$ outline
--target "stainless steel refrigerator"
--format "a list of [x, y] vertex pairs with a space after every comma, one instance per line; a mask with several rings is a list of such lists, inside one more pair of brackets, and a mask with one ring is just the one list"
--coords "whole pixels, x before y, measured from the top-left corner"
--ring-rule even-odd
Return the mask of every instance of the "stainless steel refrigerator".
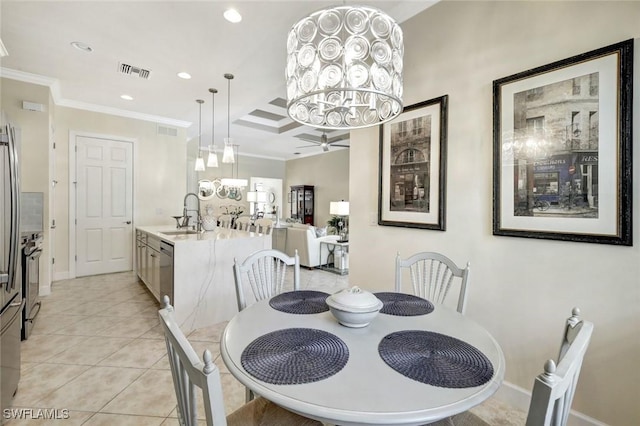
[[3, 114], [0, 126], [0, 282], [0, 387], [0, 424], [4, 422], [4, 410], [11, 406], [13, 397], [17, 390], [20, 374], [21, 315], [23, 306], [20, 254], [20, 177], [17, 142], [15, 135], [15, 130], [11, 125], [6, 123]]

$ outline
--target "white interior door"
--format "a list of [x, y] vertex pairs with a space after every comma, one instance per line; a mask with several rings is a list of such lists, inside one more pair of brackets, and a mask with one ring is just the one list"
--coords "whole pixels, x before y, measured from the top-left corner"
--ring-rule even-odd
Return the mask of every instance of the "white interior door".
[[133, 188], [132, 169], [132, 143], [121, 141], [77, 135], [76, 143], [76, 276], [84, 276], [132, 270], [132, 242], [133, 236], [132, 213], [132, 192]]

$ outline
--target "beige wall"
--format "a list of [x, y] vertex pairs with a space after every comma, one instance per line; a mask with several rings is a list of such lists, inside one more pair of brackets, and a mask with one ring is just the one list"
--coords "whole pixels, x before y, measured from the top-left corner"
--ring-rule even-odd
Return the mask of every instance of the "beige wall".
[[[2, 108], [6, 113], [11, 122], [20, 129], [21, 156], [21, 192], [43, 192], [45, 209], [44, 214], [44, 232], [45, 242], [50, 240], [50, 230], [48, 225], [51, 221], [46, 207], [49, 202], [49, 178], [48, 174], [49, 166], [49, 133], [51, 112], [50, 105], [49, 88], [2, 78], [0, 83]], [[48, 288], [50, 283], [50, 248], [45, 243], [42, 256], [40, 278], [42, 287]], [[22, 101], [34, 102], [43, 105], [44, 111], [30, 111], [22, 109]]]
[[[315, 185], [314, 192], [315, 196], [314, 207], [315, 226], [326, 226], [331, 216], [329, 212], [329, 205], [331, 201], [349, 200], [349, 149], [343, 149], [312, 156], [286, 161], [286, 179], [284, 185], [284, 193], [287, 194], [291, 186], [300, 185]], [[283, 217], [290, 217], [290, 206], [285, 195], [285, 203]]]
[[[632, 247], [492, 236], [492, 84], [493, 80], [640, 35], [640, 2], [478, 2], [444, 1], [405, 23], [405, 105], [449, 94], [447, 205], [447, 231], [443, 232], [376, 226], [375, 221], [377, 208], [378, 144], [377, 128], [354, 131], [351, 136], [350, 196], [351, 206], [351, 243], [350, 282], [366, 283], [373, 290], [392, 289], [395, 252], [406, 255], [419, 251], [432, 250], [444, 253], [460, 264], [471, 261], [471, 276], [467, 314], [489, 329], [503, 347], [507, 364], [506, 381], [530, 391], [534, 376], [541, 372], [545, 360], [557, 356], [562, 324], [573, 306], [580, 306], [585, 318], [595, 322], [594, 336], [586, 357], [573, 407], [577, 411], [612, 425], [640, 424], [640, 406], [638, 398], [640, 338], [640, 238], [636, 219]], [[636, 40], [635, 81], [640, 81], [639, 51], [640, 41]], [[638, 88], [634, 96], [634, 125], [639, 128]], [[640, 185], [637, 166], [633, 174], [634, 194]], [[634, 162], [638, 165], [640, 150], [634, 149]], [[636, 130], [633, 143], [637, 148], [639, 134]]]
[[55, 254], [56, 259], [55, 268], [56, 274], [61, 275], [68, 271], [69, 223], [69, 154], [70, 132], [104, 135], [119, 138], [134, 139], [134, 226], [171, 224], [175, 223], [171, 216], [182, 214], [183, 198], [186, 192], [186, 129], [179, 129], [176, 137], [157, 135], [156, 123], [64, 107], [57, 107], [55, 126], [57, 181], [55, 215], [58, 226], [58, 235]]

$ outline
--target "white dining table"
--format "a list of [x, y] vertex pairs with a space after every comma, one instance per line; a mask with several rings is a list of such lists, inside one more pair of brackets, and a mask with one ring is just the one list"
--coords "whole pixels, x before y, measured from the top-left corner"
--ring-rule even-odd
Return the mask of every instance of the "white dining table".
[[[326, 423], [340, 425], [423, 425], [463, 412], [481, 403], [494, 394], [503, 381], [505, 366], [504, 355], [498, 343], [485, 328], [470, 318], [442, 305], [435, 305], [432, 312], [423, 315], [401, 316], [379, 313], [367, 327], [351, 328], [340, 325], [329, 311], [311, 314], [289, 313], [274, 309], [266, 299], [247, 307], [232, 318], [224, 330], [221, 341], [221, 355], [230, 373], [255, 393], [289, 410]], [[479, 386], [453, 387], [428, 384], [405, 376], [389, 366], [381, 357], [378, 346], [388, 334], [405, 331], [430, 332], [452, 337], [470, 345], [486, 357], [493, 369], [491, 377]], [[348, 359], [341, 369], [328, 377], [308, 383], [294, 384], [274, 384], [260, 379], [244, 368], [242, 360], [243, 352], [255, 341], [271, 333], [293, 328], [317, 330], [331, 334], [343, 342], [348, 350]]]

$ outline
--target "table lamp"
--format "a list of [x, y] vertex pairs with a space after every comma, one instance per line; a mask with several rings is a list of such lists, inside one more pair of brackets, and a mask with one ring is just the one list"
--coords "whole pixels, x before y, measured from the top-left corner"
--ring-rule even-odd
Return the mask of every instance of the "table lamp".
[[347, 219], [349, 215], [349, 202], [342, 200], [343, 201], [330, 202], [330, 214], [340, 217], [342, 220], [338, 224], [338, 229], [340, 237], [339, 242], [344, 242], [348, 241], [348, 234]]

